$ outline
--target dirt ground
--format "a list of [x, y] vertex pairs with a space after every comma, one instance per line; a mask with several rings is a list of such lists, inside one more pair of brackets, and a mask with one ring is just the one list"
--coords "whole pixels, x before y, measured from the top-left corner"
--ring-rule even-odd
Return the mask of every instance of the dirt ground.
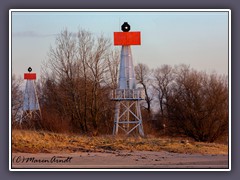
[[67, 153], [60, 153], [56, 154], [42, 153], [35, 154], [23, 153], [12, 153], [12, 169], [16, 169], [20, 168], [23, 169], [27, 169], [31, 168], [36, 169], [62, 168], [66, 169], [70, 168], [79, 169], [95, 169], [93, 168], [102, 169], [149, 169], [147, 168], [156, 169], [179, 169], [177, 168], [186, 169], [228, 169], [228, 155], [212, 155], [190, 154], [183, 154], [167, 152], [163, 151], [159, 152], [147, 151], [111, 151], [107, 152], [89, 152]]

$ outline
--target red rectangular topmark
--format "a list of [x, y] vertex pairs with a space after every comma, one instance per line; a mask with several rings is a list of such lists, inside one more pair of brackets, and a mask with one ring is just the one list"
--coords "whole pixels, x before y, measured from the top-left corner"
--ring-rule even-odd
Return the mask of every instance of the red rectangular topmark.
[[36, 73], [24, 73], [24, 79], [31, 80], [36, 80]]
[[114, 43], [115, 47], [117, 45], [141, 45], [141, 36], [140, 32], [114, 32]]

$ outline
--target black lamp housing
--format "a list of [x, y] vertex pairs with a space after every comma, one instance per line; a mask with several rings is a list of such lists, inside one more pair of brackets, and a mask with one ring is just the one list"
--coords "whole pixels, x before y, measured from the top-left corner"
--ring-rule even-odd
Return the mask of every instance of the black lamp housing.
[[127, 32], [130, 31], [130, 25], [126, 22], [125, 21], [121, 27], [121, 29], [123, 32]]
[[32, 68], [30, 66], [28, 69], [29, 74], [32, 70]]

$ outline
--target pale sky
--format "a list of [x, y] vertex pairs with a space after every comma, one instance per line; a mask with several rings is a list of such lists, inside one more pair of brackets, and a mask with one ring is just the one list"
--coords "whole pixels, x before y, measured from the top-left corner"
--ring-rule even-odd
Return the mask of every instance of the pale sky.
[[131, 26], [131, 31], [141, 31], [142, 46], [132, 46], [132, 52], [134, 64], [141, 63], [147, 64], [151, 68], [159, 67], [163, 64], [175, 65], [182, 64], [186, 64], [195, 69], [202, 71], [206, 71], [210, 73], [214, 71], [220, 74], [228, 74], [228, 12], [193, 12], [152, 12], [118, 12], [114, 11], [110, 12], [83, 12], [79, 11], [73, 12], [12, 12], [12, 73], [22, 76], [30, 65], [39, 77], [42, 62], [47, 60], [50, 46], [54, 46], [56, 35], [66, 28], [71, 32], [76, 32], [80, 29], [84, 29], [90, 31], [96, 36], [102, 33], [113, 41], [113, 31], [121, 31], [120, 27], [124, 22], [128, 22]]

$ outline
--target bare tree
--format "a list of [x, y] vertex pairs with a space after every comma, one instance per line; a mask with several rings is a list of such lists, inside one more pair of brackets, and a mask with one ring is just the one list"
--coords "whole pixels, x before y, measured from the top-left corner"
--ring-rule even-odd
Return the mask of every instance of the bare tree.
[[102, 110], [102, 106], [101, 108], [102, 103], [103, 103], [99, 97], [101, 93], [101, 83], [104, 82], [104, 73], [106, 73], [107, 69], [107, 65], [106, 61], [109, 51], [108, 52], [110, 45], [110, 41], [102, 36], [100, 36], [97, 40], [95, 47], [92, 52], [92, 56], [87, 63], [87, 65], [90, 71], [90, 76], [92, 84], [91, 95], [91, 100], [90, 111], [92, 123], [95, 133], [97, 133], [98, 129], [97, 121], [99, 121], [99, 116]]
[[169, 96], [172, 89], [173, 79], [174, 79], [173, 72], [173, 68], [169, 65], [162, 65], [161, 67], [154, 69], [154, 71], [153, 75], [154, 79], [153, 86], [157, 93], [161, 116], [162, 118], [166, 118], [167, 116], [167, 108], [166, 103], [168, 99], [168, 95]]
[[172, 124], [175, 132], [182, 133], [188, 136], [193, 138], [198, 141], [204, 141], [213, 142], [218, 138], [226, 133], [228, 129], [228, 89], [227, 84], [225, 80], [226, 78], [213, 74], [209, 75], [203, 72], [199, 72], [190, 69], [185, 66], [179, 66], [176, 71], [177, 75], [175, 79], [176, 85], [173, 90], [172, 93], [167, 102], [168, 107], [169, 117], [168, 117]]
[[117, 50], [112, 50], [109, 54], [109, 56], [107, 58], [107, 66], [108, 70], [107, 73], [105, 73], [106, 84], [112, 89], [116, 89], [118, 84], [117, 85], [119, 74], [119, 70], [120, 56], [120, 52]]
[[153, 99], [153, 94], [150, 89], [151, 87], [151, 71], [147, 65], [145, 64], [140, 63], [135, 66], [136, 81], [137, 79], [138, 83], [142, 85], [144, 90], [145, 95], [145, 99], [147, 106], [146, 108], [149, 115], [151, 114], [151, 103]]
[[88, 88], [89, 84], [90, 78], [89, 80], [90, 72], [90, 71], [88, 67], [88, 63], [92, 57], [92, 51], [94, 44], [94, 40], [91, 33], [87, 31], [83, 30], [79, 30], [78, 33], [78, 57], [80, 66], [79, 71], [81, 71], [80, 75], [80, 79], [82, 75], [83, 81], [83, 86], [81, 87], [83, 96], [83, 104], [82, 106], [84, 126], [87, 133], [88, 131], [87, 121], [88, 105], [88, 98], [90, 89]]
[[[77, 45], [76, 36], [72, 33], [71, 33], [64, 29], [56, 39], [55, 45], [54, 49], [52, 46], [50, 49], [48, 62], [45, 64], [45, 68], [51, 69], [50, 70], [53, 78], [50, 77], [51, 81], [52, 81], [56, 84], [55, 97], [59, 97], [55, 100], [60, 102], [58, 108], [61, 109], [61, 114], [71, 119], [72, 124], [74, 128], [79, 129], [83, 132], [85, 132], [84, 125], [82, 121], [82, 115], [80, 109], [80, 104], [81, 102], [78, 91], [78, 86], [79, 80], [78, 82], [79, 72], [79, 64], [77, 54]], [[49, 77], [45, 79], [47, 79], [49, 83]]]
[[57, 109], [57, 113], [66, 120], [70, 119], [74, 131], [80, 131], [83, 133], [93, 132], [93, 134], [97, 134], [99, 124], [107, 122], [102, 117], [106, 117], [109, 111], [107, 98], [106, 94], [109, 92], [104, 83], [105, 81], [104, 74], [108, 72], [107, 63], [107, 59], [109, 55], [110, 41], [102, 36], [95, 38], [90, 32], [83, 30], [79, 30], [77, 35], [69, 32], [65, 30], [57, 37], [55, 47], [50, 49], [49, 58], [48, 62], [45, 64], [45, 68], [49, 69], [51, 73], [46, 74], [45, 89], [54, 89], [50, 91], [46, 90], [48, 94], [47, 100], [58, 101], [59, 103], [45, 103], [45, 105], [49, 105]]
[[23, 104], [23, 90], [22, 92], [21, 87], [23, 79], [20, 77], [17, 78], [15, 74], [12, 75], [11, 94], [11, 114], [12, 112], [11, 116], [12, 122], [13, 123], [20, 120], [21, 116], [21, 112]]

